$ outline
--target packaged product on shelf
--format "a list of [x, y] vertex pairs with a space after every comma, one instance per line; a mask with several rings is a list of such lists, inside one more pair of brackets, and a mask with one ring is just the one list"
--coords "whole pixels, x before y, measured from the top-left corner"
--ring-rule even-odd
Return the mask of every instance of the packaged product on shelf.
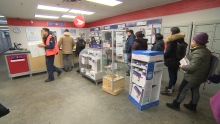
[[142, 94], [142, 88], [135, 84], [132, 84], [132, 88], [131, 95], [139, 104]]
[[80, 72], [82, 73], [86, 73], [86, 69], [85, 68], [81, 68]]
[[81, 59], [81, 63], [84, 64], [88, 64], [88, 55], [84, 54], [86, 55], [83, 54]]
[[150, 102], [153, 102], [159, 100], [159, 98], [160, 92], [157, 92], [161, 90], [160, 89], [160, 85], [152, 85], [152, 89], [151, 93]]
[[132, 82], [140, 86], [144, 87], [146, 82], [146, 74], [145, 70], [140, 70], [142, 69], [139, 70], [135, 69], [134, 71], [133, 69]]
[[137, 51], [133, 51], [132, 54], [132, 59], [133, 59], [146, 62], [152, 62], [159, 61], [163, 61], [164, 57], [163, 54], [164, 54], [163, 52], [153, 51], [139, 50]]
[[91, 75], [90, 71], [92, 71], [90, 69], [86, 69], [86, 75], [90, 77]]
[[142, 100], [140, 104], [142, 105], [146, 104], [150, 102], [150, 98], [152, 93], [152, 87], [147, 87], [143, 89], [143, 95]]

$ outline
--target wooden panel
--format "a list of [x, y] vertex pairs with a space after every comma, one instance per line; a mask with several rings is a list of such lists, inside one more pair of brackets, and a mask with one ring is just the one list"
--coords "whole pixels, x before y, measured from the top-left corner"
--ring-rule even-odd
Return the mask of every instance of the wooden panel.
[[57, 56], [56, 54], [55, 56], [54, 65], [58, 67], [63, 67], [62, 62], [61, 64], [62, 55], [61, 57], [62, 53], [60, 51]]
[[79, 58], [75, 56], [75, 51], [73, 51], [73, 63], [79, 63]]
[[[114, 82], [113, 82], [112, 82], [111, 78], [106, 76], [104, 76], [103, 79], [103, 87], [105, 87], [105, 88], [110, 90], [113, 91], [117, 90], [124, 86], [124, 81], [125, 83], [124, 77], [115, 78]], [[113, 83], [114, 83], [114, 87], [113, 84]]]
[[46, 63], [45, 56], [35, 57], [34, 58], [30, 55], [32, 54], [28, 54], [29, 64], [31, 72], [32, 71], [45, 70], [46, 68]]

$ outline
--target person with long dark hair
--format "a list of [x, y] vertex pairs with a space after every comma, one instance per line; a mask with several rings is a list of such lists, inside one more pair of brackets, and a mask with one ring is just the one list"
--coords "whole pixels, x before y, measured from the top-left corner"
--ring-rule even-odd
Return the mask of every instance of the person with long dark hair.
[[153, 43], [153, 46], [151, 50], [154, 51], [164, 51], [164, 46], [163, 35], [159, 33], [158, 32], [155, 36], [155, 43]]
[[164, 55], [165, 66], [168, 67], [169, 79], [169, 83], [167, 87], [166, 86], [165, 91], [161, 92], [162, 95], [170, 95], [174, 92], [174, 88], [177, 80], [177, 75], [180, 63], [179, 61], [180, 61], [176, 53], [177, 53], [177, 42], [182, 43], [180, 42], [184, 42], [184, 40], [185, 34], [179, 31], [181, 30], [177, 27], [172, 27], [170, 31], [170, 35], [165, 41], [165, 42], [167, 46]]

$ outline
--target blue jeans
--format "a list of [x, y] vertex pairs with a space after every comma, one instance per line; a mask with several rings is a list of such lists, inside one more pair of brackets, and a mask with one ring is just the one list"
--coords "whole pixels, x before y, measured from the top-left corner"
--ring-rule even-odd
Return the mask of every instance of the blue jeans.
[[126, 63], [128, 67], [128, 71], [130, 74], [130, 65], [129, 58], [131, 57], [131, 53], [126, 53], [125, 56], [126, 54], [125, 59], [125, 63]]
[[169, 78], [169, 82], [168, 89], [171, 89], [173, 87], [171, 86], [175, 86], [177, 79], [178, 68], [174, 68], [168, 67]]
[[53, 80], [54, 79], [54, 75], [53, 72], [56, 72], [54, 71], [59, 72], [62, 70], [54, 66], [54, 61], [55, 55], [51, 55], [53, 56], [46, 56], [46, 64], [48, 75], [48, 79]]

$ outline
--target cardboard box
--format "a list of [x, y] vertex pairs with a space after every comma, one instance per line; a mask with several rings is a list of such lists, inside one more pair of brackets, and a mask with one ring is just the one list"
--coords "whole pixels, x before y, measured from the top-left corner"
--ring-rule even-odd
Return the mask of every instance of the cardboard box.
[[101, 80], [103, 76], [105, 73], [104, 72], [100, 72], [90, 71], [90, 77], [95, 80]]
[[150, 83], [151, 85], [153, 81], [152, 81], [154, 73], [154, 69], [155, 63], [151, 62], [152, 63], [148, 63], [147, 68], [147, 70], [140, 69], [138, 70], [139, 69], [134, 69], [133, 72], [132, 78], [132, 82], [142, 87], [144, 87], [148, 84], [149, 85]]
[[133, 83], [132, 86], [131, 96], [132, 96], [139, 104], [142, 96], [142, 93], [143, 91], [141, 87]]
[[159, 61], [163, 61], [164, 57], [163, 55], [165, 54], [162, 52], [157, 51], [143, 50], [135, 50], [137, 51], [132, 51], [132, 59], [141, 61], [146, 62], [152, 62]]

